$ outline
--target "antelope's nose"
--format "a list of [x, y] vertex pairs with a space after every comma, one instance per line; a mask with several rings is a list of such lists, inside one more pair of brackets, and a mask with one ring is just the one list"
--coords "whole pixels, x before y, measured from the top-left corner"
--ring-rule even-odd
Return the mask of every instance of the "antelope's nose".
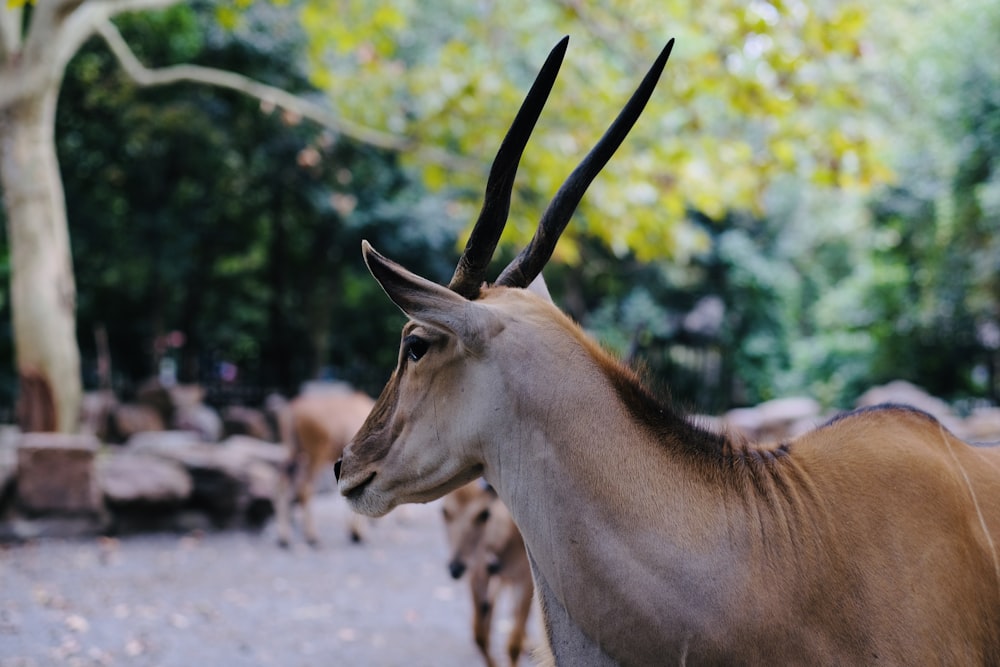
[[335, 480], [339, 481], [341, 473], [342, 462], [343, 458], [338, 458], [334, 464], [334, 470]]
[[464, 563], [457, 560], [453, 560], [449, 565], [449, 570], [452, 577], [457, 580], [465, 573], [466, 567]]

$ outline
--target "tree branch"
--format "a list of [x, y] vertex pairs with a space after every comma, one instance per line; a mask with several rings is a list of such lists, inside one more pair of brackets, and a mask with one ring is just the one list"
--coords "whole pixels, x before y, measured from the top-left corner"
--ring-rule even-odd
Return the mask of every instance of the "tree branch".
[[162, 9], [179, 3], [182, 0], [88, 0], [89, 3], [95, 4], [99, 4], [107, 8], [108, 16], [114, 16], [123, 12], [157, 9]]
[[236, 91], [275, 105], [298, 114], [344, 135], [381, 148], [403, 151], [412, 148], [412, 141], [365, 128], [356, 127], [339, 118], [323, 107], [281, 89], [261, 83], [248, 77], [231, 72], [194, 65], [180, 65], [156, 69], [146, 68], [134, 55], [114, 25], [108, 20], [97, 25], [97, 31], [106, 42], [127, 74], [137, 83], [142, 86], [166, 85], [183, 82], [195, 82]]
[[19, 51], [21, 40], [21, 30], [23, 15], [23, 8], [11, 6], [3, 2], [0, 6], [0, 64], [8, 62]]
[[117, 13], [162, 8], [178, 3], [182, 0], [37, 0], [33, 6], [27, 31], [23, 30], [24, 6], [15, 7], [7, 0], [0, 0], [0, 64], [6, 65], [0, 68], [0, 109], [27, 98], [57, 89], [67, 63], [93, 33], [96, 26]]
[[23, 7], [15, 8], [0, 0], [0, 46], [5, 47], [8, 55], [6, 67], [0, 68], [0, 110], [27, 98], [43, 94], [47, 91], [57, 90], [66, 66], [82, 45], [94, 32], [96, 25], [107, 20], [112, 13], [147, 7], [166, 6], [181, 0], [37, 0], [31, 13], [29, 25], [22, 36]]
[[417, 151], [424, 157], [444, 166], [457, 169], [483, 168], [479, 161], [471, 161], [444, 151], [419, 146], [415, 140], [360, 126], [337, 116], [327, 108], [286, 91], [233, 72], [194, 65], [180, 65], [154, 69], [147, 68], [137, 58], [128, 46], [118, 30], [109, 20], [97, 24], [97, 32], [104, 39], [126, 73], [140, 86], [166, 85], [184, 82], [199, 83], [236, 91], [292, 112], [357, 141], [379, 148], [398, 152]]

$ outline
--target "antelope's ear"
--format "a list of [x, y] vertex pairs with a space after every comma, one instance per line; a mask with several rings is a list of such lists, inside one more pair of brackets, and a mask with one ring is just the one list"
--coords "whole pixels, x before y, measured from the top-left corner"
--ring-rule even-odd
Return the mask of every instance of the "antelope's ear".
[[525, 288], [548, 301], [554, 303], [541, 272], [540, 271], [536, 278]]
[[451, 290], [415, 274], [378, 253], [367, 241], [362, 241], [362, 252], [368, 269], [392, 301], [411, 319], [434, 328], [441, 329], [458, 337], [472, 347], [480, 339], [483, 332], [485, 312], [471, 301]]

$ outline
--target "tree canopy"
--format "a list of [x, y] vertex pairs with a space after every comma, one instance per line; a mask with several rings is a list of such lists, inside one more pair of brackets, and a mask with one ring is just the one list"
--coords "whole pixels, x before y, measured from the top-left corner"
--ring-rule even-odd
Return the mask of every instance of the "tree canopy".
[[[429, 278], [446, 280], [480, 202], [488, 165], [544, 55], [563, 34], [571, 35], [566, 62], [522, 161], [503, 256], [524, 243], [552, 193], [608, 125], [667, 38], [678, 43], [650, 105], [618, 153], [591, 187], [546, 273], [558, 301], [594, 333], [697, 408], [712, 411], [796, 392], [842, 407], [869, 384], [905, 377], [949, 398], [997, 398], [1000, 339], [1000, 188], [995, 156], [1000, 148], [1000, 56], [994, 39], [1000, 14], [987, 0], [967, 0], [929, 9], [900, 0], [876, 6], [830, 0], [816, 3], [718, 0], [698, 6], [658, 1], [460, 3], [453, 1], [199, 2], [117, 16], [67, 62], [55, 126], [78, 289], [77, 333], [87, 386], [98, 383], [95, 332], [107, 331], [119, 388], [176, 361], [181, 377], [235, 390], [241, 384], [291, 393], [303, 379], [336, 376], [375, 392], [392, 364], [399, 316], [366, 274], [357, 248], [362, 237]], [[0, 276], [14, 272], [8, 237], [0, 237]], [[16, 379], [5, 375], [0, 386], [10, 399]], [[3, 329], [0, 346], [9, 355], [12, 330]], [[0, 292], [0, 311], [12, 303]]]
[[573, 238], [587, 234], [601, 239], [619, 256], [632, 251], [643, 261], [666, 256], [685, 257], [706, 247], [707, 238], [684, 220], [690, 210], [718, 221], [730, 210], [763, 211], [767, 192], [775, 177], [794, 174], [805, 181], [844, 187], [869, 186], [886, 178], [857, 89], [864, 51], [865, 5], [851, 2], [790, 3], [713, 1], [709, 5], [655, 1], [582, 3], [559, 0], [481, 5], [445, 0], [423, 3], [383, 1], [374, 12], [368, 2], [305, 2], [301, 19], [309, 38], [311, 79], [350, 117], [422, 145], [438, 146], [465, 159], [432, 161], [425, 153], [412, 153], [428, 187], [466, 194], [465, 207], [474, 208], [488, 162], [544, 55], [563, 33], [571, 36], [567, 61], [523, 159], [509, 240], [526, 242], [549, 196], [610, 122], [667, 38], [677, 37], [677, 45], [660, 86], [626, 144], [593, 185], [558, 252], [572, 262], [577, 252]]

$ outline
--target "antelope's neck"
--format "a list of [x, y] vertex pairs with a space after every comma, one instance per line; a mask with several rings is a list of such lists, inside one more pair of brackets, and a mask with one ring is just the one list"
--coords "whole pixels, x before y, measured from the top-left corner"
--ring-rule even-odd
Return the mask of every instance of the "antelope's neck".
[[546, 378], [540, 363], [534, 387], [520, 389], [533, 399], [515, 404], [507, 418], [508, 428], [485, 448], [485, 475], [511, 510], [539, 575], [585, 634], [621, 663], [662, 661], [665, 654], [642, 656], [628, 653], [651, 645], [629, 647], [629, 639], [641, 627], [663, 640], [654, 650], [683, 655], [686, 635], [702, 635], [728, 602], [716, 579], [717, 573], [736, 571], [750, 559], [755, 521], [747, 521], [747, 506], [738, 488], [716, 483], [686, 448], [706, 446], [684, 440], [711, 437], [670, 414], [658, 431], [645, 424], [625, 402], [621, 390], [599, 367], [589, 374], [559, 377], [557, 372]]

